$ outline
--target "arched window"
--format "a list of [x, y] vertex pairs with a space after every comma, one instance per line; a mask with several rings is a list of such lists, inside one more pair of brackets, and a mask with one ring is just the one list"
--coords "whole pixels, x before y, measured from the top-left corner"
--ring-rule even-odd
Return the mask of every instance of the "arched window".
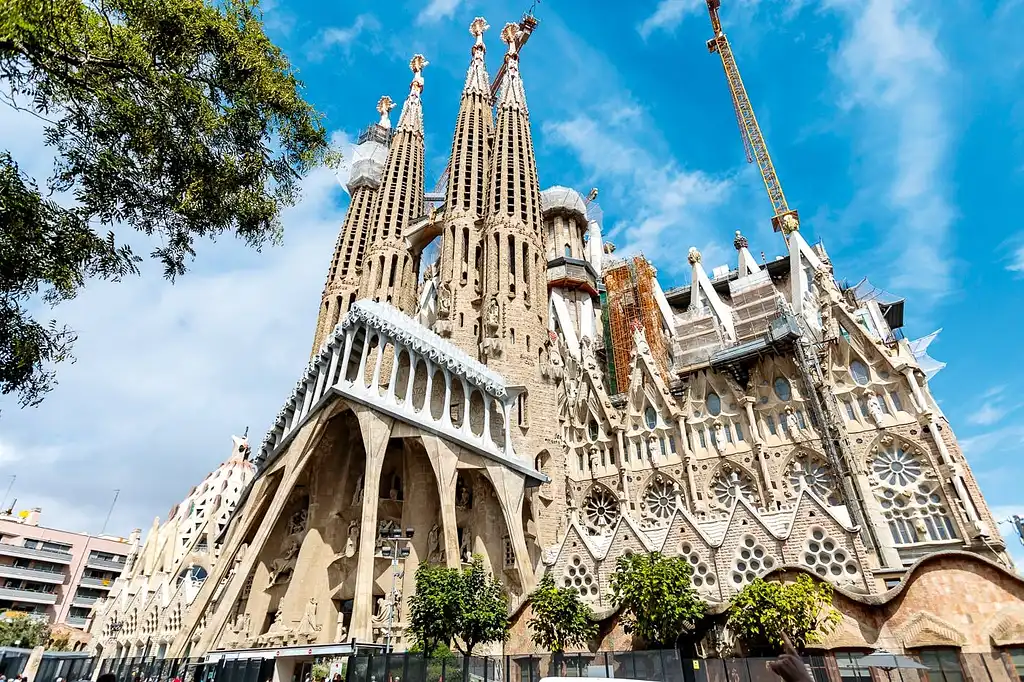
[[713, 416], [718, 416], [721, 412], [721, 399], [716, 393], [709, 393], [706, 398], [706, 405], [709, 413]]
[[569, 244], [568, 243], [564, 245], [564, 256], [567, 257], [571, 257], [571, 248]]

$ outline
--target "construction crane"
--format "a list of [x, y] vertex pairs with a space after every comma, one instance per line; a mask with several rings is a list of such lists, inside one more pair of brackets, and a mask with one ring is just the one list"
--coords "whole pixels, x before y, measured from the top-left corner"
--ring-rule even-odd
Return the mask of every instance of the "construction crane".
[[[534, 6], [538, 3], [534, 2], [529, 11], [523, 15], [518, 25], [519, 31], [516, 41], [516, 50], [518, 54], [528, 41], [533, 31], [539, 23], [533, 14]], [[490, 89], [492, 101], [495, 101], [505, 75], [506, 69], [505, 62], [503, 61], [491, 84]], [[433, 194], [435, 196], [444, 194], [450, 174], [450, 164], [444, 170], [436, 183]]]
[[707, 41], [708, 52], [719, 54], [726, 76], [748, 163], [756, 161], [773, 209], [772, 223], [775, 231], [782, 231], [785, 236], [799, 227], [799, 217], [797, 211], [789, 207], [748, 96], [729, 42], [722, 28], [719, 16], [720, 0], [706, 0], [715, 37]]

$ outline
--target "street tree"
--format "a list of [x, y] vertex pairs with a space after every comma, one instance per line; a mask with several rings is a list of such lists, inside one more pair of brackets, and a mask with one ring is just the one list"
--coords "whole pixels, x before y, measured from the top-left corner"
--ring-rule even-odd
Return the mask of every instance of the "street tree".
[[668, 557], [656, 552], [621, 555], [616, 561], [616, 569], [611, 578], [612, 600], [614, 605], [623, 610], [623, 623], [625, 632], [639, 637], [651, 646], [659, 648], [674, 648], [678, 640], [684, 633], [693, 631], [695, 625], [706, 613], [707, 605], [698, 595], [691, 582], [692, 567], [684, 557]]
[[49, 625], [43, 620], [34, 618], [28, 614], [10, 612], [0, 617], [0, 647], [9, 647], [32, 648], [46, 644], [50, 635]]
[[841, 619], [841, 615], [832, 605], [833, 590], [831, 584], [801, 574], [794, 582], [784, 583], [757, 578], [731, 599], [728, 615], [727, 626], [741, 642], [749, 655], [773, 655], [782, 650], [784, 633], [798, 649], [820, 642], [822, 637], [832, 631]]
[[531, 629], [531, 637], [534, 644], [554, 653], [563, 653], [567, 648], [583, 646], [590, 639], [596, 635], [597, 625], [593, 620], [593, 614], [589, 606], [582, 601], [576, 589], [571, 587], [556, 587], [552, 573], [546, 573], [539, 582], [538, 586], [529, 598], [533, 614], [528, 624]]
[[419, 649], [429, 656], [442, 647], [447, 648], [456, 634], [465, 608], [464, 599], [464, 581], [460, 570], [436, 564], [424, 563], [418, 567], [415, 576], [415, 594], [409, 597], [410, 630]]
[[509, 640], [510, 622], [508, 616], [508, 600], [501, 583], [492, 575], [485, 571], [482, 556], [474, 555], [471, 565], [462, 572], [463, 612], [458, 622], [456, 645], [463, 654], [471, 656], [476, 645]]
[[299, 199], [301, 179], [316, 165], [337, 161], [318, 113], [302, 97], [302, 86], [288, 60], [264, 33], [258, 0], [8, 0], [0, 14], [0, 104], [45, 121], [45, 142], [53, 149], [56, 165], [45, 190], [19, 166], [19, 160], [0, 148], [0, 393], [15, 393], [22, 406], [37, 404], [54, 383], [53, 364], [69, 358], [75, 332], [55, 322], [38, 321], [31, 309], [38, 301], [50, 305], [73, 298], [89, 279], [119, 280], [139, 273], [141, 260], [127, 243], [134, 230], [147, 236], [146, 247], [170, 280], [184, 273], [195, 254], [195, 241], [231, 233], [257, 249], [280, 238], [280, 211]]

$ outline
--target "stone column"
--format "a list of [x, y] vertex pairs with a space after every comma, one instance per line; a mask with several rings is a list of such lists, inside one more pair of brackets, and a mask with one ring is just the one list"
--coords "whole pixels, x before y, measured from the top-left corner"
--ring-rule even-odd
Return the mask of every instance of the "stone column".
[[686, 421], [684, 417], [680, 417], [677, 421], [680, 435], [681, 445], [683, 456], [683, 461], [689, 495], [690, 507], [691, 511], [696, 511], [697, 493], [692, 464], [693, 454], [690, 448], [686, 430]]
[[361, 514], [360, 532], [355, 581], [353, 611], [349, 632], [350, 636], [364, 642], [372, 641], [371, 619], [373, 606], [374, 556], [377, 534], [378, 493], [382, 466], [394, 421], [366, 407], [352, 406], [358, 418], [366, 456]]
[[424, 434], [421, 438], [433, 468], [438, 487], [442, 529], [444, 540], [446, 563], [450, 568], [459, 568], [461, 564], [459, 557], [459, 548], [455, 507], [455, 491], [458, 472], [457, 470], [458, 458], [446, 441], [432, 435]]

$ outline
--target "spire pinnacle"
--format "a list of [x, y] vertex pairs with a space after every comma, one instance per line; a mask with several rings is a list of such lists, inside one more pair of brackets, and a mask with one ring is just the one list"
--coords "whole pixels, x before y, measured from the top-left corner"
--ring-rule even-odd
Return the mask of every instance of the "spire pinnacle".
[[746, 237], [742, 235], [741, 231], [736, 230], [735, 234], [735, 238], [733, 243], [736, 250], [739, 251], [749, 246], [749, 243]]
[[490, 28], [486, 21], [483, 17], [476, 17], [471, 23], [469, 27], [469, 33], [475, 37], [475, 43], [473, 47], [474, 53], [477, 49], [486, 50], [483, 40], [483, 33]]
[[388, 96], [384, 94], [379, 100], [376, 106], [376, 110], [380, 115], [380, 119], [378, 125], [383, 128], [388, 129], [392, 128], [389, 116], [390, 112], [396, 105], [392, 99]]
[[507, 56], [518, 57], [518, 44], [517, 39], [520, 31], [519, 26], [515, 23], [509, 22], [504, 27], [501, 33], [501, 38], [507, 45]]
[[410, 61], [409, 65], [414, 75], [410, 88], [410, 96], [415, 95], [419, 96], [422, 93], [424, 82], [422, 71], [429, 63], [422, 54], [415, 54]]

